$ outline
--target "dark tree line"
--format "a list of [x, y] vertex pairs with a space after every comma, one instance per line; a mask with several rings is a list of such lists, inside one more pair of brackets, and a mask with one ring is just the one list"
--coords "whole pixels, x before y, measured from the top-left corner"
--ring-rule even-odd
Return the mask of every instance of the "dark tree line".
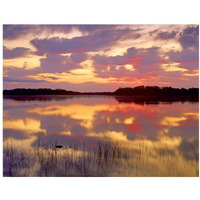
[[153, 96], [162, 97], [189, 96], [193, 96], [198, 97], [199, 95], [199, 88], [191, 88], [187, 89], [183, 88], [179, 89], [179, 88], [166, 87], [150, 86], [139, 86], [134, 88], [128, 87], [124, 88], [120, 88], [113, 92], [91, 92], [83, 93], [85, 92], [68, 91], [61, 89], [54, 89], [56, 90], [44, 88], [36, 89], [29, 89], [21, 88], [10, 90], [5, 90], [3, 91], [3, 95], [105, 95], [126, 96]]
[[69, 91], [64, 90], [60, 89], [56, 89], [54, 90], [45, 88], [35, 89], [30, 89], [20, 88], [16, 88], [18, 89], [9, 90], [5, 90], [3, 91], [3, 95], [75, 95], [80, 94], [79, 92]]
[[199, 94], [199, 88], [191, 88], [187, 89], [183, 88], [179, 89], [179, 88], [166, 87], [150, 86], [140, 86], [133, 88], [129, 87], [125, 88], [120, 88], [116, 90], [113, 94], [116, 95], [133, 96], [198, 96]]

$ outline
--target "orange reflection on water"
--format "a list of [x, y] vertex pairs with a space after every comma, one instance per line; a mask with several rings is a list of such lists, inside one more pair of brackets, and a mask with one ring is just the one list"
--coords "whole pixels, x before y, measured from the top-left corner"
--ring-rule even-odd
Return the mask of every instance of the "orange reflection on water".
[[46, 130], [44, 129], [39, 128], [41, 127], [41, 122], [39, 120], [30, 118], [25, 118], [23, 119], [19, 119], [13, 120], [15, 119], [7, 120], [6, 119], [3, 121], [3, 125], [4, 129], [10, 129], [20, 131], [22, 131], [27, 134], [32, 134], [36, 133], [41, 132], [45, 134], [46, 134]]
[[72, 105], [65, 106], [53, 105], [42, 108], [40, 108], [40, 107], [28, 110], [27, 112], [34, 113], [36, 113], [40, 115], [56, 115], [67, 116], [71, 116], [71, 118], [78, 119], [91, 119], [91, 115], [92, 117], [94, 113], [98, 111], [107, 110], [111, 111], [115, 109], [115, 107], [114, 106], [106, 105], [97, 105], [93, 106], [77, 104], [70, 104]]
[[180, 122], [184, 121], [188, 118], [184, 117], [171, 117], [168, 116], [164, 117], [165, 118], [161, 121], [161, 125], [173, 126], [177, 127], [180, 126]]
[[[40, 133], [48, 140], [52, 139], [55, 145], [55, 141], [69, 147], [70, 139], [74, 139], [71, 145], [71, 149], [64, 148], [58, 151], [60, 158], [60, 164], [65, 163], [63, 159], [71, 155], [72, 162], [76, 161], [80, 163], [85, 162], [85, 157], [92, 162], [101, 162], [95, 157], [94, 146], [88, 148], [89, 141], [99, 141], [108, 142], [110, 149], [105, 149], [108, 151], [114, 149], [113, 145], [117, 144], [122, 154], [126, 155], [125, 158], [121, 158], [113, 169], [103, 169], [110, 176], [198, 176], [198, 125], [199, 115], [197, 111], [198, 105], [188, 104], [174, 104], [138, 105], [134, 103], [119, 103], [110, 98], [110, 101], [101, 97], [95, 98], [87, 98], [81, 97], [78, 99], [65, 100], [58, 102], [53, 101], [34, 104], [31, 102], [26, 103], [26, 107], [23, 107], [23, 102], [18, 102], [19, 106], [10, 103], [9, 107], [14, 105], [13, 109], [4, 110], [4, 122], [3, 122], [5, 134], [4, 146], [12, 146], [11, 142], [17, 146], [23, 146], [21, 142], [26, 142], [26, 148], [34, 148], [33, 144], [36, 144]], [[41, 155], [49, 159], [49, 155], [56, 156], [51, 154], [55, 149], [51, 151], [47, 147], [48, 151]], [[33, 163], [35, 172], [31, 174], [37, 173], [40, 168], [39, 164]], [[83, 142], [87, 148], [82, 149], [78, 148]], [[91, 168], [92, 172], [98, 173], [99, 167], [96, 172], [93, 165]], [[75, 169], [71, 169], [71, 176], [75, 176]], [[42, 147], [38, 147], [39, 151], [43, 152]], [[104, 150], [105, 146], [101, 146], [101, 152]], [[101, 154], [101, 159], [107, 154]], [[23, 132], [23, 137], [18, 135]], [[78, 147], [75, 147], [76, 142]], [[113, 155], [110, 152], [109, 156]], [[22, 169], [22, 174], [25, 173]]]
[[91, 132], [87, 134], [87, 136], [92, 137], [103, 139], [114, 141], [128, 141], [127, 137], [123, 132], [111, 131], [107, 131], [105, 132], [97, 133]]
[[199, 120], [199, 113], [195, 112], [191, 113], [193, 112], [189, 112], [187, 113], [183, 113], [184, 116], [190, 116], [195, 120]]

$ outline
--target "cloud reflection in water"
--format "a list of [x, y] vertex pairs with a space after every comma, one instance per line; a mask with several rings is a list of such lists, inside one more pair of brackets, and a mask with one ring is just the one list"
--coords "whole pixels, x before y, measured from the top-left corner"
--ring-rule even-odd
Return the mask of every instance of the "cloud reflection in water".
[[[4, 99], [4, 149], [12, 147], [13, 148], [23, 147], [25, 149], [36, 149], [39, 140], [46, 144], [46, 150], [40, 150], [48, 159], [51, 154], [51, 159], [60, 158], [59, 165], [48, 164], [49, 168], [60, 169], [55, 173], [40, 174], [41, 168], [41, 163], [36, 159], [31, 161], [32, 168], [32, 172], [26, 172], [22, 168], [12, 176], [80, 176], [84, 175], [89, 176], [198, 176], [198, 122], [199, 118], [198, 109], [198, 104], [193, 104], [186, 102], [183, 104], [178, 102], [170, 104], [146, 104], [142, 105], [133, 103], [119, 103], [112, 97], [77, 97], [58, 101], [55, 100], [42, 102], [38, 100], [25, 102], [10, 100]], [[109, 145], [103, 144], [104, 150], [104, 157], [108, 154], [114, 153], [114, 147], [108, 146], [111, 144], [117, 144], [119, 148], [124, 149], [124, 158], [114, 165], [106, 170], [96, 170], [95, 165], [88, 166], [80, 173], [75, 168], [68, 166], [68, 174], [62, 173], [67, 169], [60, 167], [66, 165], [63, 159], [73, 154], [74, 161], [83, 164], [95, 159], [98, 151], [98, 141], [109, 142]], [[59, 150], [55, 156], [53, 147], [56, 142], [71, 148], [66, 148]], [[23, 134], [23, 138], [18, 136]], [[82, 161], [87, 158], [87, 162]]]

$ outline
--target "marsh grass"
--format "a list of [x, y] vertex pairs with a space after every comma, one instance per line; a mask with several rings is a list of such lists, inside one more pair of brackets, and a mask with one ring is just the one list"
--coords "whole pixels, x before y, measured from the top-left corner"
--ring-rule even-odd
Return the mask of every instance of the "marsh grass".
[[4, 168], [4, 176], [30, 176], [53, 177], [70, 177], [93, 176], [97, 177], [102, 176], [198, 176], [198, 162], [194, 160], [186, 160], [180, 152], [172, 153], [168, 150], [162, 151], [152, 151], [148, 146], [143, 143], [138, 143], [137, 147], [133, 148], [130, 144], [122, 142], [111, 142], [103, 140], [99, 140], [87, 142], [68, 141], [68, 145], [60, 149], [55, 148], [56, 142], [50, 144], [39, 140], [35, 146], [27, 148], [22, 145], [16, 146], [12, 144], [5, 143], [3, 152]]

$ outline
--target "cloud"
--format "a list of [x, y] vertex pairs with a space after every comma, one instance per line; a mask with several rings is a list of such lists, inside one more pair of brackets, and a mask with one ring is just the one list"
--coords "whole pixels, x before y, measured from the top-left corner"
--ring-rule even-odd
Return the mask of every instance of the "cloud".
[[43, 83], [48, 81], [42, 80], [37, 80], [28, 78], [26, 79], [14, 79], [7, 77], [3, 77], [3, 82], [20, 82], [35, 83]]
[[93, 60], [98, 64], [103, 65], [107, 65], [111, 64], [110, 59], [109, 57], [100, 55], [96, 54], [98, 55], [93, 56]]
[[160, 49], [156, 47], [155, 47], [144, 49], [137, 49], [133, 47], [134, 48], [129, 48], [125, 54], [121, 56], [113, 56], [109, 57], [105, 56], [95, 55], [93, 58], [98, 64], [103, 65], [111, 65], [109, 64], [119, 65], [132, 64], [137, 66], [144, 65], [151, 65], [162, 61], [164, 60], [160, 58], [158, 50]]
[[33, 31], [36, 27], [37, 26], [29, 25], [3, 25], [3, 38], [6, 39], [14, 39], [22, 35], [24, 35], [31, 31]]
[[119, 29], [111, 31], [112, 30], [104, 30], [103, 28], [103, 30], [95, 32], [95, 34], [79, 37], [75, 37], [71, 39], [62, 38], [56, 37], [41, 39], [36, 38], [36, 39], [31, 40], [31, 42], [37, 50], [36, 54], [38, 55], [42, 55], [46, 53], [57, 54], [61, 53], [86, 52], [95, 52], [108, 48], [114, 44], [130, 31], [129, 29]]
[[115, 29], [117, 26], [118, 25], [102, 25], [98, 24], [100, 25], [96, 24], [98, 25], [80, 25], [76, 26], [79, 30], [85, 33], [89, 33], [90, 35], [94, 34], [93, 35], [97, 33], [98, 32], [107, 31]]
[[28, 69], [13, 67], [8, 67], [10, 68], [6, 68], [6, 72], [7, 70], [6, 74], [9, 78], [14, 79], [18, 78], [21, 79], [22, 79], [27, 76], [30, 75], [36, 74], [41, 72], [41, 69], [40, 68]]
[[179, 41], [184, 50], [180, 51], [176, 51], [178, 52], [171, 51], [167, 54], [169, 55], [171, 61], [183, 63], [187, 63], [190, 65], [195, 62], [196, 62], [196, 65], [198, 65], [199, 57], [199, 26], [195, 26], [197, 27], [191, 27], [185, 28], [181, 34], [180, 35]]
[[60, 78], [50, 76], [46, 76], [44, 77], [49, 78], [53, 80], [58, 80]]
[[72, 53], [70, 57], [71, 60], [76, 63], [80, 63], [87, 59], [87, 55], [84, 53]]
[[70, 33], [68, 32], [72, 31], [73, 27], [72, 25], [3, 25], [3, 38], [5, 39], [12, 40], [20, 37], [24, 37], [29, 34], [36, 35], [40, 35], [44, 32], [55, 33], [53, 32], [57, 32]]
[[20, 57], [24, 57], [28, 54], [30, 53], [30, 49], [29, 48], [17, 47], [11, 50], [10, 50], [4, 46], [3, 47], [3, 59], [11, 59]]
[[[72, 25], [74, 24], [68, 25], [58, 25], [60, 24], [54, 25], [5, 25], [7, 24], [3, 25], [3, 38], [9, 40], [18, 39], [16, 38], [24, 37], [28, 35], [35, 35], [40, 36], [45, 33], [47, 37], [55, 33], [62, 33], [66, 34], [66, 35], [70, 33], [74, 30], [77, 30], [85, 35], [90, 34], [88, 35], [93, 35], [97, 34], [101, 32], [109, 31], [111, 32], [115, 30], [125, 30], [123, 29], [130, 30], [126, 32], [130, 34], [131, 31], [137, 32], [135, 31], [142, 30], [139, 25], [135, 25], [135, 27], [134, 27], [130, 25], [122, 25], [124, 26], [118, 25]], [[140, 36], [137, 34], [135, 34], [135, 38], [136, 37]]]
[[185, 29], [184, 30], [181, 34], [179, 40], [183, 48], [190, 48], [188, 47], [194, 48], [198, 50], [199, 48], [199, 26], [195, 26], [197, 27], [189, 27]]
[[176, 34], [178, 34], [174, 31], [170, 32], [165, 31], [167, 32], [162, 32], [158, 33], [157, 37], [155, 38], [157, 39], [166, 40], [170, 39], [175, 38]]
[[189, 49], [184, 49], [180, 52], [177, 52], [171, 51], [167, 54], [169, 55], [171, 61], [176, 62], [185, 63], [183, 62], [188, 63], [197, 62], [199, 59], [199, 55], [198, 51]]
[[73, 69], [82, 68], [78, 63], [75, 63], [71, 61], [68, 57], [69, 56], [55, 55], [47, 54], [47, 57], [45, 58], [40, 59], [41, 64], [40, 65], [40, 71], [46, 73], [57, 73], [68, 72]]
[[79, 52], [84, 50], [83, 47], [84, 44], [76, 39], [73, 39], [73, 41], [70, 39], [59, 38], [53, 37], [55, 38], [45, 39], [35, 39], [30, 42], [37, 48], [37, 52], [34, 52], [38, 55], [43, 55], [46, 53], [55, 54], [68, 53], [75, 52]]
[[103, 66], [96, 66], [95, 71], [93, 72], [95, 72], [97, 77], [106, 78], [120, 78], [129, 76], [133, 76], [134, 74], [134, 72], [126, 69], [126, 68], [122, 66], [110, 65], [109, 67]]
[[[44, 73], [61, 73], [66, 72], [70, 73], [70, 70], [75, 69], [79, 69], [83, 68], [77, 63], [72, 62], [68, 56], [57, 55], [47, 54], [45, 58], [40, 59], [40, 67], [32, 69], [29, 69], [24, 66], [23, 68], [11, 67], [7, 67], [4, 69], [5, 73], [8, 78], [5, 79], [6, 82], [31, 82], [33, 81], [34, 82], [33, 80], [28, 78], [28, 80], [26, 77], [31, 75], [32, 76]], [[45, 75], [45, 76], [40, 75], [41, 78], [49, 78], [52, 80], [58, 80], [59, 78], [52, 76]]]
[[[18, 85], [31, 85], [31, 80], [29, 77], [40, 79], [49, 80], [41, 86], [45, 86], [49, 84], [53, 87], [59, 85], [65, 88], [69, 87], [84, 90], [97, 91], [97, 87], [100, 91], [111, 89], [126, 85], [135, 86], [139, 84], [155, 85], [170, 84], [173, 86], [191, 84], [197, 85], [197, 77], [193, 77], [198, 75], [198, 51], [198, 39], [199, 33], [197, 25], [99, 25], [3, 25], [5, 42], [4, 51], [4, 59], [11, 59], [4, 61], [4, 74], [7, 78], [6, 84], [9, 84], [9, 80], [26, 80], [30, 81], [26, 83], [19, 81]], [[17, 46], [22, 39], [24, 47], [29, 43], [30, 49]], [[8, 66], [13, 66], [24, 67], [20, 69]], [[43, 55], [42, 58], [34, 55]], [[29, 69], [37, 66], [41, 66], [34, 69]], [[24, 57], [31, 53], [32, 56]], [[31, 46], [35, 48], [30, 51]], [[76, 77], [78, 81], [73, 81]], [[66, 81], [71, 82], [66, 85]], [[10, 46], [14, 49], [8, 49]], [[10, 85], [14, 85], [11, 81]], [[90, 80], [90, 83], [85, 82]], [[21, 59], [14, 59], [19, 57]]]
[[152, 47], [150, 48], [145, 49], [141, 49], [129, 48], [127, 51], [127, 58], [131, 60], [131, 58], [142, 58], [142, 65], [151, 65], [156, 64], [163, 61], [163, 58], [160, 57], [159, 48], [157, 47]]
[[132, 80], [134, 76], [140, 77], [144, 77], [146, 73], [151, 72], [151, 77], [153, 75], [152, 74], [156, 74], [156, 70], [160, 72], [159, 63], [163, 61], [163, 60], [159, 55], [159, 48], [155, 47], [151, 47], [153, 48], [143, 49], [129, 48], [125, 54], [121, 56], [117, 56], [111, 57], [96, 55], [93, 58], [95, 67], [95, 71], [94, 71], [98, 77], [104, 78], [109, 77], [120, 78], [124, 77], [127, 81], [128, 80], [130, 79], [127, 77], [131, 77]]
[[98, 31], [107, 30], [108, 30], [112, 29], [116, 27], [116, 25], [61, 25], [57, 24], [59, 25], [3, 25], [3, 38], [6, 39], [10, 40], [15, 39], [20, 37], [25, 36], [29, 34], [37, 35], [41, 34], [45, 32], [52, 33], [50, 34], [57, 32], [55, 33], [61, 32], [66, 34], [71, 32], [73, 29], [77, 29], [85, 33], [94, 33]]
[[55, 64], [57, 64], [64, 63], [62, 64], [66, 63], [67, 59], [68, 61], [68, 56], [64, 56], [57, 54], [59, 55], [47, 54], [45, 60], [50, 63]]

